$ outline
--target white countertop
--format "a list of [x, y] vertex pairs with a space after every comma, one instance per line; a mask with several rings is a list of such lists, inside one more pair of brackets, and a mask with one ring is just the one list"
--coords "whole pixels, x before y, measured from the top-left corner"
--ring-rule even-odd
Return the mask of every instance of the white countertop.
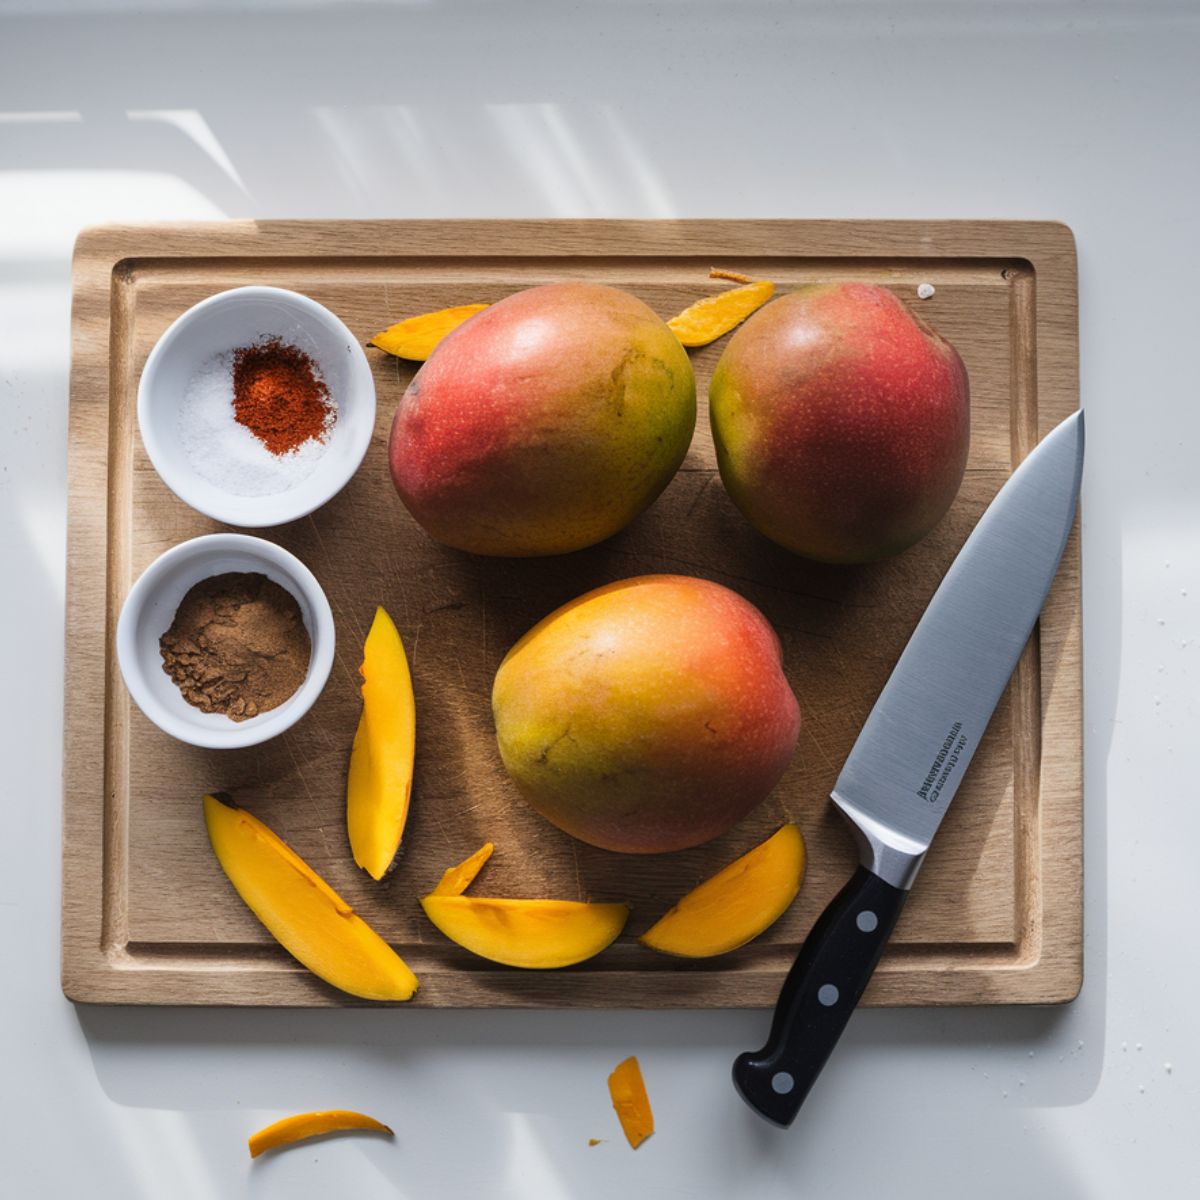
[[[1200, 1028], [1190, 1008], [1200, 979], [1196, 937], [1200, 679], [1200, 405], [1195, 372], [1200, 264], [1200, 11], [1195, 4], [715, 3], [271, 3], [240, 17], [232, 3], [0, 2], [0, 708], [5, 831], [0, 839], [0, 1064], [0, 1195], [16, 1200], [277, 1197], [713, 1197], [956, 1196], [1069, 1200], [1193, 1195], [1199, 1162]], [[255, 1012], [73, 1008], [58, 990], [58, 915], [69, 265], [73, 236], [85, 222], [244, 217], [702, 216], [1054, 218], [1070, 223], [1078, 239], [1083, 390], [1089, 439], [1084, 501], [1086, 888], [1086, 982], [1078, 1002], [1060, 1009], [862, 1011], [791, 1131], [761, 1124], [731, 1091], [730, 1058], [762, 1040], [766, 1013]], [[334, 1105], [361, 1108], [394, 1124], [396, 1141], [328, 1140], [249, 1164], [244, 1137], [284, 1113]], [[660, 1131], [635, 1154], [623, 1144], [606, 1097], [605, 1075], [627, 1053], [641, 1057]]]

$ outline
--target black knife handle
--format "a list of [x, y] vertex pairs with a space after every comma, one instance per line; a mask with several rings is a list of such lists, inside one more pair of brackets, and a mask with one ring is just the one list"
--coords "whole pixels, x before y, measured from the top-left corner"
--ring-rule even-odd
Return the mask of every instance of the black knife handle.
[[741, 1096], [764, 1118], [784, 1128], [790, 1125], [827, 1060], [866, 987], [909, 894], [885, 882], [862, 865], [815, 922], [781, 988], [768, 1041], [759, 1052], [740, 1054], [733, 1065], [733, 1081]]

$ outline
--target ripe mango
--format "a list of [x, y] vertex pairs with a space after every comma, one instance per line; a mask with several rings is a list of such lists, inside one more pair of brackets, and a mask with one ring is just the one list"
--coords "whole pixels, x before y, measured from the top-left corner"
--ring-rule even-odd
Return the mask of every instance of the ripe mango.
[[885, 288], [862, 283], [812, 284], [771, 302], [750, 317], [732, 337], [715, 370], [710, 387], [710, 415], [721, 477], [732, 499], [760, 532], [784, 547], [808, 558], [835, 563], [860, 563], [892, 556], [923, 538], [943, 517], [961, 486], [969, 445], [969, 388], [966, 370], [957, 350]]
[[782, 669], [780, 641], [762, 613], [733, 591], [706, 579], [654, 574], [620, 581], [587, 593], [548, 616], [520, 639], [503, 660], [494, 682], [492, 701], [501, 758], [521, 793], [544, 816], [571, 835], [605, 849], [638, 853], [673, 851], [700, 844], [726, 831], [763, 799], [778, 782], [794, 751], [801, 720], [797, 703]]
[[487, 307], [444, 338], [414, 378], [397, 409], [389, 441], [389, 464], [397, 492], [413, 516], [432, 537], [450, 546], [477, 554], [520, 557], [565, 553], [592, 545], [619, 531], [659, 495], [682, 463], [695, 429], [695, 378], [688, 356], [666, 324], [639, 299], [609, 286], [580, 282], [545, 285], [519, 292]]

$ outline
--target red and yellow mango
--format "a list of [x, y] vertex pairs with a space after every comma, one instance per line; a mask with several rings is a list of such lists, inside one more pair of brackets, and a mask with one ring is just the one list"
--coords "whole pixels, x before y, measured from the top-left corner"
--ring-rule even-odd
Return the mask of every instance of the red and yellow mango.
[[394, 484], [411, 514], [432, 537], [450, 546], [477, 554], [521, 557], [566, 553], [594, 544], [616, 533], [657, 497], [683, 461], [695, 428], [695, 380], [687, 355], [667, 325], [641, 301], [618, 289], [587, 282], [551, 284], [521, 291], [485, 308], [443, 339], [411, 382], [396, 412], [389, 441], [389, 463]]
[[721, 476], [730, 496], [754, 526], [773, 541], [803, 556], [833, 563], [861, 563], [894, 555], [924, 537], [945, 514], [962, 483], [969, 443], [969, 390], [966, 370], [956, 350], [885, 288], [862, 283], [810, 284], [761, 308], [733, 335], [714, 372], [710, 387], [710, 416]]
[[570, 834], [604, 849], [638, 853], [666, 852], [697, 845], [723, 833], [759, 803], [777, 783], [794, 752], [801, 720], [797, 703], [783, 672], [779, 639], [763, 615], [734, 591], [704, 579], [654, 574], [620, 581], [585, 594], [546, 617], [509, 650], [495, 677], [492, 699], [500, 755], [516, 786], [537, 811]]

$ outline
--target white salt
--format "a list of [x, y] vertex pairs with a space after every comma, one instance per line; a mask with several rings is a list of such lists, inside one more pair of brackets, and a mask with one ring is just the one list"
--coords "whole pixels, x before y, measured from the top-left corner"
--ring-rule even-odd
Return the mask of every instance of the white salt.
[[280, 456], [270, 451], [248, 428], [238, 423], [234, 416], [233, 351], [228, 351], [206, 361], [188, 383], [179, 406], [179, 441], [194, 471], [210, 483], [231, 494], [242, 496], [264, 496], [288, 491], [311, 475], [328, 447], [329, 432], [336, 418], [336, 401], [330, 396], [331, 409], [324, 441], [313, 437], [294, 450]]
[[923, 282], [917, 286], [917, 297], [923, 300], [931, 298], [936, 292], [935, 286], [927, 282]]

